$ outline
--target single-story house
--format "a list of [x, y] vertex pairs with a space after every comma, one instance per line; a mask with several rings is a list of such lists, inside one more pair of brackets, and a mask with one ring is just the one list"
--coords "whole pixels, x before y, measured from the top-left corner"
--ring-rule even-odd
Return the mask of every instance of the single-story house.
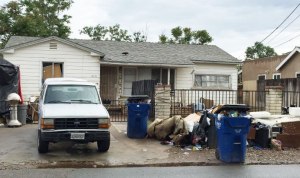
[[172, 44], [165, 44], [145, 42], [138, 43], [128, 42], [106, 41], [83, 40], [77, 39], [64, 39], [52, 36], [43, 38], [38, 37], [12, 36], [4, 48], [0, 50], [6, 60], [20, 67], [22, 88], [25, 99], [39, 95], [42, 84], [45, 79], [49, 77], [73, 77], [85, 79], [98, 84], [102, 99], [116, 100], [131, 95], [132, 85], [132, 81], [145, 80], [157, 80], [159, 83], [171, 85], [173, 89], [215, 89], [237, 90], [237, 70], [236, 66], [240, 61], [215, 45], [194, 45]]

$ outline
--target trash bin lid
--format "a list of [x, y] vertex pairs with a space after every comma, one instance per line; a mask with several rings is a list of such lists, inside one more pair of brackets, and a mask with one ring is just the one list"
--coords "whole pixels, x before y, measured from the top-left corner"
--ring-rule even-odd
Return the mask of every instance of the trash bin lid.
[[149, 99], [149, 96], [147, 95], [133, 95], [129, 97], [128, 96], [128, 100], [142, 99]]
[[147, 95], [133, 95], [129, 97], [128, 96], [128, 100], [127, 98], [128, 103], [146, 103], [149, 98]]
[[243, 112], [249, 111], [250, 109], [250, 107], [244, 104], [223, 104], [225, 105], [220, 105], [216, 108], [217, 109], [212, 112], [215, 114], [217, 114], [224, 110], [235, 110]]

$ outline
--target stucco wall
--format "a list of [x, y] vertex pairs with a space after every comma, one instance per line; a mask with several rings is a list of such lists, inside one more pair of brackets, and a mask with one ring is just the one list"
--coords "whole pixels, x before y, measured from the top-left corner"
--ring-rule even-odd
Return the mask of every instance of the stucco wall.
[[244, 61], [242, 69], [243, 72], [242, 73], [243, 82], [254, 80], [256, 80], [258, 79], [258, 75], [266, 75], [266, 79], [272, 79], [274, 73], [279, 73], [276, 71], [276, 67], [281, 63], [279, 62], [283, 61], [286, 56], [287, 55], [283, 55], [281, 56], [277, 56], [269, 58], [263, 58], [261, 59]]
[[281, 72], [281, 78], [295, 78], [296, 75], [295, 74], [296, 72], [300, 73], [300, 54], [298, 53], [297, 53], [291, 57], [286, 63], [284, 66], [282, 66], [279, 72]]
[[243, 82], [243, 90], [248, 91], [253, 91], [257, 90], [257, 81], [255, 80], [250, 80], [252, 81], [247, 81]]

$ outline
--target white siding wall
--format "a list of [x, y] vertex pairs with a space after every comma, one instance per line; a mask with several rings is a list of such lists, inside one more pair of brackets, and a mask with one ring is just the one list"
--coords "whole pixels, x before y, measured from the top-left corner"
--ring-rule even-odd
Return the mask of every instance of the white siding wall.
[[199, 65], [195, 65], [195, 67], [185, 68], [177, 68], [176, 71], [176, 84], [175, 88], [178, 89], [192, 89], [194, 84], [194, 75], [197, 74], [209, 74], [226, 75], [230, 75], [231, 77], [231, 89], [233, 90], [237, 90], [237, 70], [235, 65], [231, 65], [211, 64], [197, 64]]
[[[235, 65], [205, 64], [199, 64], [194, 67], [186, 68], [176, 68], [176, 82], [175, 89], [202, 89], [193, 87], [194, 83], [194, 74], [207, 74], [226, 75], [230, 75], [231, 90], [237, 90], [237, 70]], [[213, 100], [213, 104], [221, 104], [225, 103], [230, 104], [236, 104], [237, 100], [237, 94], [235, 91], [231, 92], [223, 91], [203, 91], [205, 92], [197, 91], [183, 91], [175, 94], [175, 101], [180, 103], [184, 106], [188, 105], [192, 103], [196, 104], [201, 102], [201, 98]], [[226, 87], [224, 90], [228, 90]], [[202, 90], [208, 90], [207, 88]]]
[[4, 59], [5, 59], [18, 66], [20, 66], [21, 76], [21, 83], [23, 95], [25, 100], [27, 100], [29, 96], [38, 96], [40, 92], [41, 87], [42, 75], [42, 62], [56, 62], [63, 63], [63, 76], [70, 78], [81, 78], [98, 84], [99, 87], [100, 77], [100, 68], [99, 57], [94, 57], [90, 56], [90, 52], [84, 51], [74, 47], [57, 42], [58, 44], [57, 49], [49, 49], [49, 42], [41, 43], [40, 44], [14, 50], [16, 51], [12, 54], [4, 54]]

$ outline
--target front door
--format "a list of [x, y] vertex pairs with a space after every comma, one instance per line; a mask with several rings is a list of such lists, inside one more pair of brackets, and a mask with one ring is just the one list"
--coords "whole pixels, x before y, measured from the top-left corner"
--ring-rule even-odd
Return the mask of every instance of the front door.
[[100, 93], [102, 100], [116, 100], [117, 98], [117, 91], [118, 87], [117, 82], [118, 71], [117, 67], [103, 66], [101, 66], [100, 71]]

